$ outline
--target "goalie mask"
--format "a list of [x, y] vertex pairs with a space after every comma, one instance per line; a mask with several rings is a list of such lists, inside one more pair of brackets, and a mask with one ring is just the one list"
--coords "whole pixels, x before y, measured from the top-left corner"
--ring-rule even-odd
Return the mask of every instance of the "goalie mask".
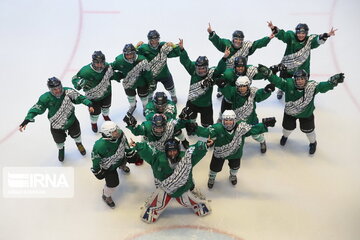
[[209, 62], [207, 57], [205, 56], [199, 56], [196, 61], [195, 64], [195, 70], [197, 75], [201, 77], [203, 77], [207, 75], [208, 71]]
[[97, 72], [102, 72], [105, 67], [105, 55], [100, 51], [95, 51], [92, 56], [92, 63], [91, 65], [93, 69]]
[[113, 141], [118, 139], [121, 137], [121, 133], [119, 133], [119, 128], [114, 122], [110, 121], [105, 121], [102, 125], [100, 131], [100, 132], [102, 135], [103, 139]]
[[156, 114], [153, 116], [152, 123], [152, 133], [157, 137], [161, 137], [164, 133], [166, 129], [166, 127], [167, 119], [165, 115], [161, 114]]
[[159, 45], [160, 38], [160, 34], [155, 30], [151, 30], [151, 32], [150, 30], [147, 36], [149, 45], [149, 46], [154, 49], [157, 49]]
[[247, 59], [248, 58], [241, 56], [234, 58], [234, 70], [236, 75], [238, 76], [242, 76], [246, 75], [246, 73], [247, 67], [246, 69], [247, 63]]
[[164, 143], [165, 148], [165, 152], [167, 157], [173, 165], [174, 164], [178, 162], [179, 162], [180, 146], [179, 141], [173, 138], [169, 139]]
[[154, 96], [154, 97], [153, 101], [157, 112], [159, 113], [163, 113], [165, 111], [167, 104], [167, 97], [165, 93], [163, 92], [156, 92]]
[[134, 46], [132, 45], [134, 44], [126, 44], [123, 49], [123, 52], [124, 60], [132, 64], [133, 63], [136, 61], [137, 57], [136, 50]]
[[237, 92], [242, 96], [247, 96], [250, 92], [250, 88], [251, 82], [247, 76], [241, 76], [236, 80], [235, 84], [237, 88]]
[[225, 110], [222, 114], [222, 123], [226, 130], [230, 131], [234, 129], [236, 122], [235, 123], [236, 116], [235, 112], [232, 110]]
[[244, 36], [243, 32], [239, 30], [236, 30], [232, 35], [232, 44], [235, 49], [238, 49], [242, 47]]
[[48, 79], [47, 84], [48, 87], [52, 95], [56, 97], [56, 98], [60, 98], [63, 94], [64, 90], [63, 89], [61, 81], [57, 78], [56, 77], [52, 77]]
[[300, 90], [304, 89], [306, 87], [308, 80], [308, 74], [305, 70], [301, 69], [297, 69], [299, 70], [296, 70], [293, 76], [295, 87]]

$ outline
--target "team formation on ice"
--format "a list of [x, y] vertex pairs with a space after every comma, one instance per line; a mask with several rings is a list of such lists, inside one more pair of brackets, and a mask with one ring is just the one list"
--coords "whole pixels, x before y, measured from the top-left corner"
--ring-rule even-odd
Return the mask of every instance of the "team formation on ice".
[[[325, 43], [328, 38], [335, 35], [336, 29], [331, 29], [328, 33], [318, 34], [310, 34], [307, 24], [301, 23], [296, 26], [295, 31], [281, 29], [269, 21], [270, 35], [255, 41], [245, 40], [244, 33], [238, 30], [234, 31], [231, 39], [222, 38], [208, 25], [208, 39], [223, 55], [216, 66], [210, 68], [207, 56], [199, 56], [194, 62], [189, 58], [182, 39], [177, 44], [160, 41], [160, 35], [155, 29], [147, 33], [148, 43], [126, 44], [122, 53], [111, 63], [105, 62], [105, 55], [100, 51], [95, 51], [92, 55], [92, 62], [84, 67], [72, 78], [73, 88], [63, 86], [58, 78], [52, 77], [47, 80], [48, 91], [40, 96], [38, 101], [28, 112], [24, 120], [19, 127], [20, 132], [25, 130], [28, 123], [35, 122], [34, 118], [47, 110], [51, 133], [58, 149], [58, 161], [63, 162], [65, 158], [65, 141], [68, 134], [73, 138], [81, 155], [85, 155], [86, 151], [82, 143], [80, 124], [75, 114], [74, 104], [85, 104], [89, 110], [92, 132], [101, 132], [101, 138], [95, 142], [91, 153], [92, 163], [91, 172], [100, 180], [106, 179], [101, 199], [110, 207], [115, 207], [112, 195], [119, 184], [118, 168], [126, 174], [131, 173], [127, 163], [142, 165], [144, 160], [151, 166], [156, 189], [146, 201], [141, 213], [141, 219], [148, 223], [154, 223], [166, 208], [171, 199], [175, 198], [178, 203], [187, 208], [191, 208], [197, 216], [205, 216], [212, 212], [209, 203], [193, 181], [193, 168], [206, 154], [209, 148], [213, 148], [207, 185], [210, 190], [214, 187], [217, 173], [221, 171], [226, 159], [230, 169], [229, 180], [232, 185], [236, 185], [245, 138], [250, 136], [259, 143], [261, 155], [267, 152], [267, 147], [264, 133], [268, 132], [268, 127], [275, 127], [276, 119], [271, 116], [259, 120], [256, 113], [256, 103], [267, 100], [278, 87], [277, 98], [285, 100], [280, 145], [285, 146], [299, 119], [300, 129], [309, 139], [309, 155], [315, 154], [317, 145], [314, 116], [314, 99], [317, 93], [325, 93], [344, 81], [344, 73], [332, 75], [327, 81], [319, 82], [310, 79], [310, 62], [311, 50]], [[112, 96], [112, 80], [122, 84], [130, 107], [123, 119], [131, 133], [136, 136], [142, 136], [142, 142], [135, 142], [127, 136], [109, 116]], [[178, 114], [176, 103], [178, 102], [173, 77], [167, 65], [167, 59], [177, 57], [190, 76], [190, 84], [186, 105]], [[274, 37], [286, 44], [286, 49], [281, 62], [268, 67], [261, 64], [253, 65], [248, 64], [248, 58], [259, 49], [267, 46]], [[216, 98], [222, 98], [218, 117], [214, 123], [212, 97], [214, 87], [218, 88]], [[145, 120], [140, 124], [133, 114], [137, 106], [137, 94], [141, 102]], [[185, 135], [200, 137], [207, 140], [190, 145]], [[257, 80], [269, 81], [263, 88], [255, 88], [251, 83]], [[168, 93], [155, 91], [160, 81]], [[100, 114], [105, 120], [99, 130], [97, 124]], [[196, 123], [198, 114], [200, 115], [200, 124]], [[81, 89], [85, 94], [78, 93]]]

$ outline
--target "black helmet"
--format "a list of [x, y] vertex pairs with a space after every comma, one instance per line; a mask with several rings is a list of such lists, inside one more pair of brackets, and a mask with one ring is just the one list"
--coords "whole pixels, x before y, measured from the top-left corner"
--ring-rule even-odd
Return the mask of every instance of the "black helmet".
[[105, 62], [105, 55], [100, 51], [94, 51], [94, 52], [92, 56], [92, 61], [95, 62]]
[[195, 65], [200, 67], [201, 66], [205, 66], [206, 68], [209, 64], [208, 58], [205, 56], [199, 56], [196, 61], [195, 64]]
[[[105, 55], [100, 51], [95, 51], [92, 56], [92, 66], [94, 70], [98, 71], [102, 71], [105, 67]], [[95, 65], [95, 63], [102, 63], [101, 66], [101, 67]]]
[[[179, 141], [173, 138], [171, 138], [166, 141], [165, 140], [164, 146], [165, 144], [165, 150], [166, 156], [170, 159], [171, 163], [177, 163], [178, 161], [178, 157], [180, 153], [180, 146]], [[169, 156], [168, 153], [171, 150], [177, 150], [177, 154], [173, 157]]]
[[158, 112], [162, 113], [164, 111], [167, 104], [167, 97], [165, 93], [163, 92], [156, 92], [153, 99], [157, 112]]
[[153, 116], [152, 123], [152, 131], [155, 136], [160, 137], [162, 136], [165, 131], [166, 125], [167, 120], [165, 115], [161, 114], [156, 114]]
[[[234, 61], [234, 70], [236, 74], [236, 75], [241, 76], [239, 75], [244, 75], [246, 74], [247, 58], [243, 56], [238, 56], [240, 57], [236, 57]], [[246, 69], [242, 72], [237, 71], [236, 67], [243, 67]]]
[[48, 79], [47, 84], [47, 85], [49, 89], [54, 88], [61, 86], [62, 86], [61, 82], [58, 78], [54, 77], [52, 77]]
[[239, 38], [244, 39], [244, 35], [242, 31], [238, 30], [237, 30], [233, 32], [232, 37], [233, 38]]
[[293, 75], [294, 81], [295, 86], [299, 89], [303, 89], [304, 87], [303, 85], [303, 87], [299, 87], [296, 82], [296, 79], [299, 78], [304, 78], [306, 80], [305, 87], [306, 85], [308, 81], [308, 73], [303, 69], [299, 69], [295, 71]]
[[[52, 77], [48, 79], [47, 84], [47, 85], [49, 89], [51, 94], [57, 98], [60, 98], [62, 95], [64, 91], [62, 87], [61, 81], [57, 78], [56, 77]], [[58, 91], [57, 88], [60, 88], [61, 90], [62, 91]]]
[[135, 52], [136, 52], [136, 50], [134, 46], [132, 45], [134, 44], [129, 43], [131, 44], [126, 44], [123, 49], [123, 53], [125, 54], [129, 54]]
[[305, 32], [307, 36], [309, 30], [308, 25], [304, 23], [299, 23], [296, 27], [295, 29], [296, 33]]
[[160, 38], [160, 34], [155, 30], [151, 30], [151, 32], [150, 30], [147, 36], [148, 40]]

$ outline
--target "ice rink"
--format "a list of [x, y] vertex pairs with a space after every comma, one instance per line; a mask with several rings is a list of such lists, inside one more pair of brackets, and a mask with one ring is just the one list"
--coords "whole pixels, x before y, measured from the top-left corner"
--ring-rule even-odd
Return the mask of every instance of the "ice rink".
[[[38, 240], [93, 239], [232, 239], [255, 240], [358, 240], [360, 235], [360, 159], [356, 149], [360, 142], [360, 82], [357, 70], [360, 53], [359, 41], [360, 1], [353, 0], [253, 1], [240, 1], [186, 0], [182, 1], [60, 0], [47, 1], [33, 0], [0, 0], [0, 55], [1, 77], [0, 167], [70, 167], [74, 168], [75, 188], [73, 198], [7, 198], [0, 194], [0, 239], [34, 239]], [[193, 62], [200, 55], [207, 55], [211, 66], [215, 66], [223, 55], [208, 40], [207, 26], [209, 22], [220, 37], [229, 38], [234, 30], [243, 30], [246, 40], [254, 41], [271, 34], [266, 22], [270, 20], [281, 29], [293, 30], [298, 23], [303, 22], [309, 25], [310, 33], [327, 33], [333, 26], [338, 29], [336, 36], [329, 38], [325, 44], [311, 52], [311, 80], [326, 81], [330, 76], [340, 72], [345, 72], [345, 82], [331, 91], [316, 96], [315, 122], [318, 145], [314, 156], [308, 156], [308, 139], [298, 128], [291, 134], [285, 147], [279, 145], [284, 102], [277, 100], [275, 92], [268, 100], [256, 105], [259, 118], [274, 116], [277, 120], [276, 126], [265, 135], [268, 147], [266, 154], [260, 154], [259, 144], [249, 137], [246, 142], [236, 187], [232, 186], [228, 179], [229, 169], [226, 164], [218, 175], [213, 190], [208, 190], [206, 186], [212, 149], [194, 169], [195, 183], [211, 201], [212, 213], [204, 218], [196, 217], [191, 210], [183, 208], [174, 200], [155, 224], [149, 225], [140, 221], [140, 208], [154, 188], [151, 168], [146, 163], [141, 166], [130, 165], [131, 174], [127, 176], [120, 173], [120, 184], [113, 198], [116, 204], [114, 211], [104, 204], [101, 198], [104, 181], [97, 180], [90, 171], [91, 163], [90, 155], [93, 144], [101, 135], [91, 132], [89, 115], [85, 106], [76, 105], [76, 114], [81, 124], [83, 142], [88, 152], [85, 157], [80, 155], [72, 139], [67, 137], [64, 164], [57, 161], [57, 149], [50, 133], [47, 113], [36, 117], [36, 122], [28, 124], [26, 131], [21, 134], [17, 129], [31, 107], [47, 89], [46, 82], [49, 77], [56, 76], [62, 80], [64, 86], [72, 87], [71, 79], [81, 67], [89, 63], [94, 50], [101, 50], [106, 56], [107, 62], [112, 62], [126, 43], [148, 42], [146, 36], [149, 30], [158, 29], [162, 41], [178, 42], [180, 38], [184, 39], [184, 46]], [[285, 51], [285, 44], [274, 37], [266, 48], [258, 49], [247, 62], [254, 65], [261, 63], [268, 66], [279, 63]], [[113, 82], [113, 95], [110, 116], [126, 133], [128, 138], [139, 140], [126, 129], [122, 120], [128, 108], [128, 103], [121, 84]], [[176, 57], [167, 61], [174, 79], [179, 100], [177, 107], [179, 112], [186, 103], [190, 77]], [[216, 120], [221, 102], [213, 92], [214, 116]], [[139, 98], [135, 115], [139, 122], [144, 121]], [[252, 82], [256, 87], [263, 87], [269, 82], [261, 80]], [[198, 138], [190, 137], [191, 144]], [[1, 188], [6, 180], [1, 177]], [[160, 83], [157, 90], [164, 90]], [[99, 126], [104, 121], [99, 117]]]

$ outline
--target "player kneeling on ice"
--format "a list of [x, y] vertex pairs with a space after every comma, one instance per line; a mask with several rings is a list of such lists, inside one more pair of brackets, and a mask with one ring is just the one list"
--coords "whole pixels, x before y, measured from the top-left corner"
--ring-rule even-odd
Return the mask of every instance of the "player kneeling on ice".
[[102, 197], [106, 204], [112, 208], [114, 208], [115, 204], [112, 199], [111, 196], [115, 189], [119, 184], [119, 178], [117, 168], [120, 168], [124, 173], [129, 174], [131, 170], [126, 165], [127, 162], [134, 163], [139, 157], [136, 152], [130, 149], [127, 139], [122, 130], [112, 121], [107, 121], [102, 124], [100, 131], [103, 136], [95, 142], [92, 153], [92, 159], [93, 165], [91, 169], [96, 178], [100, 180], [105, 179], [106, 184], [105, 184]]
[[280, 141], [281, 146], [285, 145], [290, 134], [296, 127], [296, 120], [299, 119], [301, 131], [305, 133], [309, 140], [309, 154], [315, 154], [317, 143], [316, 139], [315, 128], [314, 113], [315, 107], [314, 103], [315, 95], [319, 93], [325, 93], [344, 81], [344, 73], [335, 74], [334, 76], [330, 77], [328, 81], [321, 82], [319, 83], [309, 79], [308, 74], [305, 70], [299, 69], [295, 72], [293, 78], [281, 78], [273, 74], [270, 69], [260, 64], [259, 65], [258, 69], [265, 77], [266, 75], [268, 80], [285, 93], [285, 106], [283, 120], [282, 124], [283, 128], [283, 135]]
[[179, 141], [173, 138], [167, 140], [165, 143], [165, 152], [159, 151], [147, 143], [146, 142], [130, 143], [134, 148], [145, 161], [151, 165], [155, 181], [156, 189], [146, 202], [141, 215], [141, 219], [148, 223], [156, 222], [158, 218], [166, 208], [171, 199], [175, 198], [182, 206], [192, 209], [197, 216], [204, 216], [209, 214], [211, 210], [205, 198], [198, 189], [195, 189], [192, 173], [193, 168], [205, 155], [209, 146], [212, 146], [213, 142], [211, 139], [207, 143], [199, 141], [194, 145], [191, 145], [185, 152], [180, 150]]
[[47, 84], [49, 91], [41, 95], [37, 103], [29, 110], [25, 119], [20, 125], [19, 129], [21, 132], [25, 130], [28, 123], [36, 121], [33, 119], [38, 115], [43, 114], [48, 108], [48, 118], [51, 126], [50, 130], [54, 140], [59, 150], [58, 155], [58, 160], [62, 163], [64, 160], [65, 149], [64, 146], [67, 133], [74, 139], [78, 149], [83, 156], [87, 153], [81, 141], [81, 131], [79, 122], [76, 117], [74, 104], [79, 104], [81, 103], [89, 107], [89, 113], [95, 112], [92, 106], [92, 102], [72, 88], [63, 87], [61, 81], [55, 77], [53, 77], [48, 79]]
[[261, 123], [255, 125], [251, 125], [243, 121], [236, 122], [236, 113], [232, 110], [225, 110], [222, 115], [222, 123], [217, 123], [206, 128], [199, 126], [195, 123], [188, 124], [187, 128], [188, 134], [195, 134], [202, 137], [208, 137], [214, 140], [215, 145], [214, 146], [213, 156], [210, 165], [210, 169], [208, 183], [208, 188], [213, 188], [217, 173], [221, 171], [225, 160], [227, 159], [230, 170], [230, 174], [229, 179], [233, 186], [237, 184], [237, 173], [240, 167], [240, 162], [242, 155], [245, 137], [263, 133], [268, 131], [267, 127], [272, 127], [275, 125], [276, 121], [274, 117], [268, 118], [263, 118]]

